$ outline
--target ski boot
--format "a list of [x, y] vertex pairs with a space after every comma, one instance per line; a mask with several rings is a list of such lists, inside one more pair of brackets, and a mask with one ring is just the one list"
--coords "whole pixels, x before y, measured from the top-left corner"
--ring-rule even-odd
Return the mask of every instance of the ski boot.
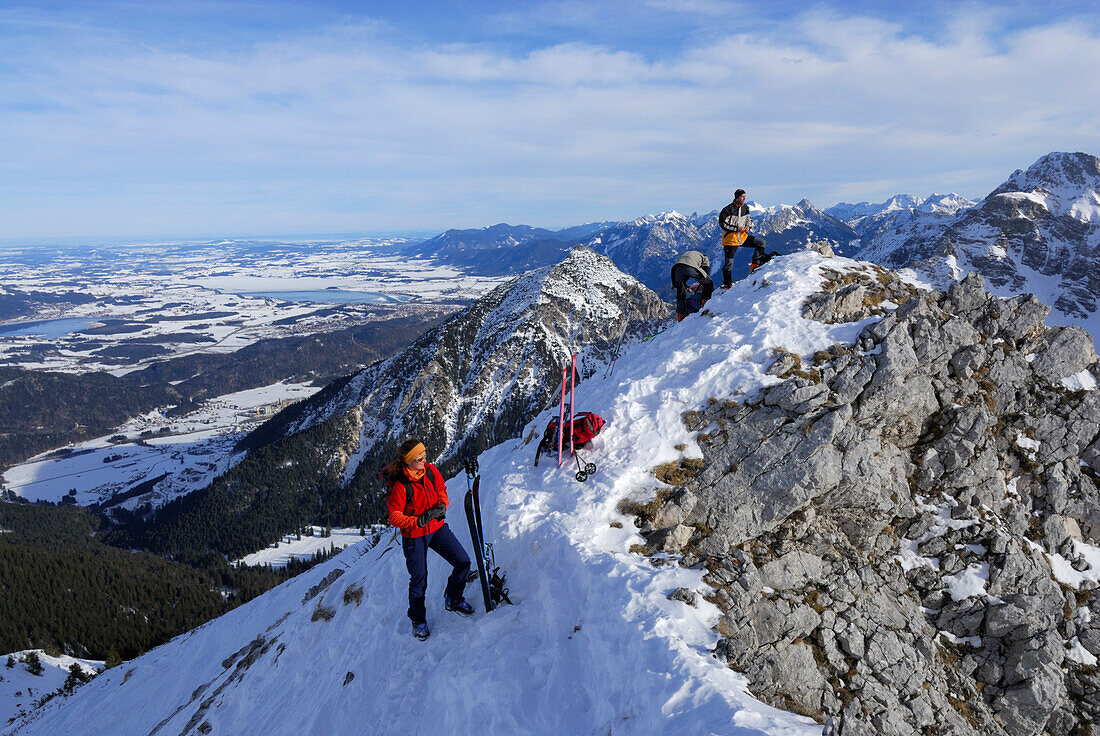
[[426, 640], [430, 635], [430, 631], [426, 623], [427, 622], [413, 622], [412, 627], [413, 635], [420, 641]]
[[456, 612], [465, 616], [468, 616], [474, 613], [474, 609], [468, 602], [463, 599], [456, 601], [452, 601], [449, 596], [444, 595], [444, 604], [445, 610]]

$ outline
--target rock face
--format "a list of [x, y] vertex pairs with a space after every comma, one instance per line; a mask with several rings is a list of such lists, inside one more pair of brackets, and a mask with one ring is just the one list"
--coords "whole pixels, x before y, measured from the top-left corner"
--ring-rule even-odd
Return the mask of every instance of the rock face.
[[502, 285], [392, 358], [363, 369], [334, 392], [327, 392], [302, 410], [282, 434], [289, 435], [337, 416], [348, 416], [358, 429], [354, 447], [341, 454], [344, 482], [358, 484], [366, 491], [377, 486], [378, 471], [405, 437], [415, 435], [427, 444], [431, 459], [446, 471], [459, 469], [461, 457], [517, 436], [533, 414], [541, 410], [559, 387], [563, 368], [570, 364], [570, 353], [577, 352], [578, 381], [609, 364], [622, 335], [650, 335], [671, 310], [651, 291], [616, 269], [608, 259], [580, 246], [558, 265], [533, 271]]
[[[863, 331], [855, 344], [819, 352], [810, 367], [791, 354], [778, 354], [771, 372], [784, 380], [739, 403], [716, 399], [684, 420], [697, 431], [704, 458], [641, 513], [638, 522], [651, 550], [682, 555], [682, 565], [705, 565], [722, 616], [716, 655], [747, 676], [754, 694], [827, 723], [827, 734], [1088, 734], [1100, 720], [1100, 594], [1100, 552], [1087, 545], [1100, 545], [1100, 391], [1079, 389], [1096, 383], [1100, 369], [1091, 339], [1079, 327], [1045, 328], [1047, 309], [1032, 296], [1003, 299], [988, 294], [980, 277], [972, 274], [946, 292], [917, 292], [882, 278], [862, 284], [864, 302], [905, 303]], [[847, 321], [866, 317], [847, 297], [809, 300], [804, 309], [814, 320]], [[853, 286], [838, 281], [829, 285], [836, 293]]]
[[893, 268], [912, 267], [936, 284], [944, 285], [972, 268], [983, 275], [996, 292], [1005, 293], [1033, 292], [1070, 322], [1080, 323], [1095, 314], [1100, 303], [1100, 271], [1095, 267], [1100, 257], [1100, 158], [1083, 153], [1050, 153], [1024, 171], [1017, 171], [980, 203], [953, 216], [931, 214], [913, 219], [900, 227], [868, 234], [858, 257]]

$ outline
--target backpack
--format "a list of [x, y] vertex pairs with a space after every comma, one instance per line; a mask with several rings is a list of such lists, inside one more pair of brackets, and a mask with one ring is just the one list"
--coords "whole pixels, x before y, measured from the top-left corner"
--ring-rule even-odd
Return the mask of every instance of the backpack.
[[[603, 429], [605, 420], [597, 414], [590, 412], [582, 412], [574, 415], [572, 423], [572, 443], [574, 448], [579, 448], [584, 446]], [[558, 429], [558, 419], [551, 419], [546, 428], [537, 449], [534, 464], [537, 468], [538, 461], [541, 454], [550, 454], [553, 450], [557, 443]], [[569, 443], [565, 443], [566, 448]]]
[[693, 314], [700, 311], [703, 303], [702, 288], [699, 282], [692, 280], [686, 288], [686, 297], [685, 302], [687, 315]]

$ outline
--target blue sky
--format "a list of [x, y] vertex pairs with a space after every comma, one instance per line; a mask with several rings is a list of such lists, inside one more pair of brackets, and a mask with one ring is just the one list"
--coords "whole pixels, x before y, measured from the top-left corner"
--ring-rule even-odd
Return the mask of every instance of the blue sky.
[[233, 2], [0, 2], [0, 239], [101, 238], [423, 231], [507, 222], [557, 227], [595, 220], [627, 219], [663, 210], [708, 211], [727, 203], [738, 185], [761, 203], [880, 201], [895, 193], [957, 192], [975, 199], [1052, 149], [1100, 153], [1100, 21], [1092, 3], [926, 3], [900, 12], [890, 3], [745, 3], [716, 0], [636, 0], [632, 2]]

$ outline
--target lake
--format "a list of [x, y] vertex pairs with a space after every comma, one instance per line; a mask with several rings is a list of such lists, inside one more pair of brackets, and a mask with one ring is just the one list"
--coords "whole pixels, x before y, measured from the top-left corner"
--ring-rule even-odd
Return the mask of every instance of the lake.
[[240, 292], [240, 296], [251, 297], [263, 297], [292, 302], [306, 302], [340, 304], [355, 303], [383, 303], [401, 301], [406, 301], [407, 297], [398, 297], [377, 293], [331, 289], [318, 290], [265, 291], [257, 292]]
[[83, 330], [96, 323], [82, 318], [63, 318], [59, 319], [31, 321], [5, 324], [0, 324], [0, 335], [12, 337], [40, 336], [49, 339], [54, 339], [62, 337], [76, 331]]

